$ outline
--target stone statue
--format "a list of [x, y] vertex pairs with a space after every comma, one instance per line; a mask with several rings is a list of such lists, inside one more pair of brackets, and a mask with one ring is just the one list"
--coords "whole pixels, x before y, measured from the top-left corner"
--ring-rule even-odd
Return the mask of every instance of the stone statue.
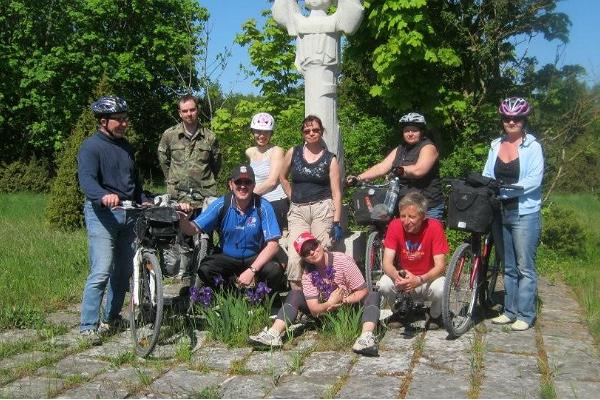
[[336, 155], [343, 172], [343, 148], [339, 131], [339, 125], [337, 115], [337, 80], [339, 75], [340, 57], [340, 38], [342, 32], [348, 35], [354, 33], [359, 27], [363, 13], [363, 9], [360, 0], [338, 0], [336, 12], [330, 15], [326, 13], [333, 0], [305, 0], [305, 7], [311, 11], [307, 17], [303, 15], [296, 0], [275, 0], [272, 9], [272, 15], [276, 22], [285, 27], [290, 35], [297, 37], [297, 48], [295, 62], [297, 69], [303, 74], [305, 82], [305, 115], [313, 114], [321, 117], [325, 130], [324, 139], [328, 149]]

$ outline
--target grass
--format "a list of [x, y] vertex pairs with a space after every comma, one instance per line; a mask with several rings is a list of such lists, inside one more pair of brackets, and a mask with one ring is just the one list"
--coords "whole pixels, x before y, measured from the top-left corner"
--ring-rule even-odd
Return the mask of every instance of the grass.
[[554, 195], [551, 200], [559, 205], [572, 209], [580, 220], [584, 223], [589, 233], [587, 243], [581, 243], [585, 248], [584, 254], [579, 257], [568, 257], [549, 250], [541, 245], [538, 254], [538, 268], [541, 273], [551, 278], [562, 277], [573, 290], [579, 303], [584, 311], [586, 320], [597, 347], [600, 348], [600, 269], [597, 264], [600, 259], [600, 197], [588, 194], [572, 194], [568, 195]]
[[67, 304], [79, 301], [88, 271], [86, 234], [83, 230], [69, 233], [53, 231], [44, 224], [44, 211], [47, 199], [44, 194], [0, 194], [0, 266], [0, 325], [0, 329], [32, 327], [37, 329], [43, 321], [44, 313], [62, 308]]
[[327, 313], [323, 315], [323, 321], [322, 330], [323, 336], [320, 341], [319, 350], [346, 350], [351, 347], [361, 332], [362, 325], [361, 321], [362, 315], [362, 307], [354, 307], [344, 306], [331, 313]]
[[467, 393], [467, 398], [479, 398], [481, 387], [484, 377], [484, 359], [485, 347], [484, 334], [479, 329], [475, 329], [474, 339], [470, 351], [470, 387]]

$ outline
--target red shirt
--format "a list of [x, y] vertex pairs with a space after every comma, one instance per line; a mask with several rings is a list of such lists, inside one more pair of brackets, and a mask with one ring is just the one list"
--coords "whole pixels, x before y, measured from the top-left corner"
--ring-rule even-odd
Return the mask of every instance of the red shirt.
[[448, 254], [449, 248], [442, 224], [439, 220], [426, 218], [423, 223], [420, 233], [416, 234], [410, 234], [405, 232], [400, 219], [396, 218], [389, 224], [384, 242], [384, 247], [396, 251], [396, 260], [401, 261], [395, 265], [397, 269], [405, 269], [415, 275], [422, 275], [434, 267], [433, 255]]

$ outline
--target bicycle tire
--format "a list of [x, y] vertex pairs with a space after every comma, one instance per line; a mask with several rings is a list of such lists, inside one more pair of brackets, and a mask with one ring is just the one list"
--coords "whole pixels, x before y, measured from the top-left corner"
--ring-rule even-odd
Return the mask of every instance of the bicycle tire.
[[480, 289], [480, 303], [488, 309], [495, 309], [499, 306], [503, 306], [503, 297], [502, 293], [504, 289], [504, 278], [503, 269], [501, 264], [500, 257], [496, 252], [496, 247], [492, 246], [490, 253], [491, 253], [488, 257], [486, 273], [486, 280], [484, 285]]
[[473, 315], [477, 298], [477, 293], [478, 283], [477, 279], [473, 279], [473, 285], [469, 284], [474, 262], [473, 254], [471, 245], [467, 243], [462, 243], [455, 251], [448, 265], [445, 278], [443, 298], [442, 299], [442, 314], [444, 325], [450, 337], [455, 338], [460, 336], [470, 329], [473, 323]]
[[369, 233], [367, 240], [365, 255], [365, 279], [368, 290], [375, 290], [375, 286], [379, 277], [381, 276], [383, 270], [382, 267], [382, 259], [383, 247], [380, 233], [377, 231], [373, 231]]
[[130, 303], [130, 323], [131, 331], [136, 353], [139, 356], [145, 358], [151, 354], [159, 340], [161, 326], [162, 322], [164, 301], [163, 294], [162, 274], [159, 261], [153, 252], [141, 250], [141, 263], [134, 263], [134, 268], [137, 268], [139, 272], [139, 279], [136, 291], [134, 280], [134, 273], [130, 279], [130, 285], [132, 297]]

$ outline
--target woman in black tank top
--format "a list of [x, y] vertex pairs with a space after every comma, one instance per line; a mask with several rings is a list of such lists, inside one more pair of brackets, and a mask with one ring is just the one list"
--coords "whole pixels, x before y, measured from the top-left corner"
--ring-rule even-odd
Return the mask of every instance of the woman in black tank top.
[[444, 202], [439, 172], [439, 154], [436, 146], [431, 140], [424, 136], [424, 130], [426, 123], [424, 116], [418, 113], [413, 112], [403, 116], [400, 120], [400, 125], [403, 130], [403, 136], [404, 142], [390, 152], [385, 159], [355, 177], [349, 174], [346, 182], [351, 183], [353, 179], [364, 180], [368, 181], [383, 176], [392, 171], [399, 176], [401, 183], [412, 189], [416, 189], [424, 195], [428, 201], [428, 207], [427, 216], [431, 218], [442, 219], [444, 207]]
[[340, 169], [336, 156], [325, 148], [322, 142], [323, 130], [322, 122], [318, 117], [309, 115], [304, 120], [301, 126], [304, 141], [303, 145], [296, 146], [288, 150], [285, 156], [282, 174], [280, 181], [287, 195], [291, 200], [290, 208], [288, 212], [288, 221], [289, 237], [287, 274], [291, 289], [301, 289], [302, 268], [300, 263], [301, 259], [294, 249], [293, 242], [301, 233], [307, 231], [312, 233], [325, 248], [330, 248], [334, 242], [341, 240], [342, 230], [340, 225], [341, 207]]

